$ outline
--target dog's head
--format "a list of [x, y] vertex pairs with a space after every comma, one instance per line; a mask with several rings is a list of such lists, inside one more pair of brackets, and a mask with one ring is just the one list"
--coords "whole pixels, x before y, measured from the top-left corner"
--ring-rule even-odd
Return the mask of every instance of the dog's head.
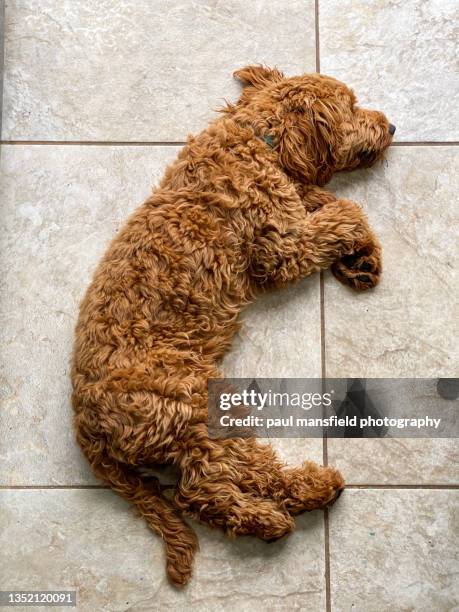
[[249, 124], [277, 150], [283, 167], [296, 179], [322, 185], [330, 179], [334, 172], [370, 166], [379, 159], [391, 142], [395, 129], [381, 112], [361, 108], [357, 106], [355, 95], [347, 86], [333, 78], [317, 74], [309, 74], [298, 77], [286, 78], [279, 70], [258, 66], [249, 66], [233, 73], [245, 86], [238, 102], [234, 106], [230, 105], [226, 111], [233, 114], [242, 123]]

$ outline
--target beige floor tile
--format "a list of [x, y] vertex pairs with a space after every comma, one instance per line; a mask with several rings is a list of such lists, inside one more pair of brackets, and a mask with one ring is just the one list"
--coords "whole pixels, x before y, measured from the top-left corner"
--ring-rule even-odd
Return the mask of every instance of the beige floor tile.
[[199, 526], [201, 549], [196, 559], [194, 579], [186, 589], [181, 591], [171, 588], [165, 579], [162, 543], [128, 507], [125, 503], [110, 492], [98, 490], [17, 490], [0, 492], [2, 570], [1, 589], [78, 589], [78, 610], [82, 612], [98, 610], [114, 612], [130, 610], [142, 611], [169, 610], [231, 611], [237, 609], [247, 611], [266, 610], [323, 610], [325, 605], [324, 574], [323, 516], [320, 512], [304, 515], [297, 521], [298, 529], [287, 539], [271, 544], [247, 538], [231, 541], [218, 533]]
[[397, 140], [410, 140], [453, 141], [459, 139], [459, 76], [457, 70], [457, 33], [455, 28], [459, 14], [459, 8], [456, 0], [370, 0], [326, 0], [320, 3], [320, 48], [321, 72], [337, 77], [353, 87], [362, 104], [368, 104], [385, 112], [397, 128]]
[[296, 466], [300, 465], [307, 460], [313, 461], [323, 466], [323, 440], [318, 438], [278, 438], [276, 439], [270, 439], [269, 441], [283, 461], [289, 465]]
[[328, 462], [339, 469], [348, 484], [408, 484], [412, 485], [427, 484], [459, 484], [459, 445], [457, 439], [395, 439], [331, 439], [327, 441], [328, 453]]
[[[221, 370], [226, 377], [244, 378], [248, 377], [269, 378], [281, 377], [314, 378], [321, 376], [320, 311], [319, 276], [316, 275], [289, 288], [263, 296], [244, 313], [244, 324], [235, 339], [233, 350], [225, 357]], [[291, 464], [299, 464], [308, 459], [323, 464], [323, 439], [313, 439], [275, 438], [270, 441], [283, 460]]]
[[459, 568], [457, 545], [459, 530], [457, 509], [459, 490], [346, 490], [330, 517], [330, 544], [331, 608], [333, 612], [412, 612], [447, 612], [457, 609], [459, 598], [457, 575]]
[[264, 295], [244, 312], [244, 324], [235, 339], [232, 352], [225, 356], [222, 368], [227, 376], [236, 377], [257, 377], [261, 378], [282, 377], [311, 378], [321, 377], [320, 314], [319, 274], [317, 274], [288, 288]]
[[359, 295], [342, 286], [328, 272], [325, 285], [326, 366], [329, 377], [453, 377], [458, 375], [457, 317], [458, 245], [455, 229], [458, 225], [456, 188], [454, 179], [459, 169], [459, 150], [453, 147], [400, 147], [391, 149], [385, 162], [369, 170], [336, 177], [329, 187], [341, 197], [346, 197], [361, 203], [382, 243], [384, 271], [380, 285], [374, 290]]
[[3, 146], [1, 162], [1, 191], [3, 232], [0, 237], [0, 250], [4, 271], [0, 303], [2, 393], [1, 442], [1, 484], [73, 484], [93, 482], [85, 463], [73, 441], [70, 404], [69, 361], [78, 304], [88, 283], [93, 269], [108, 243], [129, 212], [146, 198], [167, 163], [175, 156], [177, 149], [170, 147], [157, 148], [133, 147], [125, 148], [95, 147]]
[[214, 114], [212, 109], [222, 105], [224, 98], [234, 99], [240, 89], [231, 76], [234, 70], [249, 63], [276, 64], [291, 74], [315, 70], [314, 0], [293, 0], [285, 7], [281, 0], [248, 2], [242, 0], [185, 2], [181, 0], [140, 0], [84, 2], [45, 0], [10, 0], [6, 12], [4, 109], [3, 139], [170, 141], [183, 140], [188, 133], [199, 131]]

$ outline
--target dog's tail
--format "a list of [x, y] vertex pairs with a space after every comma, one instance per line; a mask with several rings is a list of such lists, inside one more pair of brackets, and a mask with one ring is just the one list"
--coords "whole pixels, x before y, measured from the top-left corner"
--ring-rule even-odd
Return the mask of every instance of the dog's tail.
[[133, 503], [144, 518], [151, 529], [163, 539], [165, 547], [166, 559], [166, 570], [169, 580], [173, 583], [180, 586], [186, 584], [191, 577], [194, 554], [198, 548], [197, 536], [191, 527], [185, 522], [171, 502], [163, 495], [158, 481], [144, 478], [127, 465], [118, 461], [104, 454], [103, 460], [99, 457], [97, 461], [91, 464], [97, 476], [104, 480], [118, 493], [125, 499]]

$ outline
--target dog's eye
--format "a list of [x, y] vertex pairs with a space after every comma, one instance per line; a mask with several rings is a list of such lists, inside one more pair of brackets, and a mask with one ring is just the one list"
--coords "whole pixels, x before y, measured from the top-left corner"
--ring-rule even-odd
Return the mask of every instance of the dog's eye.
[[375, 159], [375, 151], [364, 150], [360, 152], [359, 151], [358, 157], [359, 163], [365, 165], [371, 165]]
[[363, 151], [361, 151], [358, 156], [361, 161], [366, 161], [370, 159], [372, 155], [373, 154], [369, 151], [365, 150]]

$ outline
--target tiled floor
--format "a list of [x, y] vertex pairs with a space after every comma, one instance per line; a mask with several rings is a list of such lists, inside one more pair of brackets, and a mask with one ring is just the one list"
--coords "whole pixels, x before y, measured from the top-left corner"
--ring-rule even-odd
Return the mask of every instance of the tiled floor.
[[139, 0], [85, 2], [66, 0], [6, 0], [5, 65], [0, 195], [3, 227], [0, 250], [3, 271], [0, 302], [1, 382], [0, 457], [2, 570], [0, 588], [44, 589], [79, 588], [79, 610], [291, 610], [377, 612], [397, 610], [457, 610], [458, 452], [455, 440], [374, 440], [352, 441], [284, 440], [275, 443], [288, 461], [324, 458], [341, 468], [350, 486], [331, 513], [303, 515], [292, 538], [269, 546], [248, 538], [232, 542], [199, 526], [201, 546], [193, 582], [182, 593], [170, 588], [164, 578], [162, 545], [122, 501], [94, 481], [74, 444], [70, 426], [68, 363], [77, 306], [99, 256], [129, 212], [146, 197], [188, 133], [200, 130], [224, 98], [235, 98], [238, 90], [230, 73], [248, 63], [276, 64], [290, 74], [319, 69], [351, 84], [363, 100], [385, 111], [397, 126], [397, 142], [384, 163], [368, 171], [334, 178], [332, 189], [363, 204], [384, 245], [385, 273], [381, 285], [371, 293], [357, 296], [336, 283], [330, 275], [309, 279], [283, 293], [271, 295], [248, 311], [234, 351], [223, 364], [226, 374], [270, 376], [457, 376], [457, 243], [452, 229], [457, 226], [458, 126], [459, 90], [455, 28], [459, 11], [456, 0], [291, 0], [225, 0]]

